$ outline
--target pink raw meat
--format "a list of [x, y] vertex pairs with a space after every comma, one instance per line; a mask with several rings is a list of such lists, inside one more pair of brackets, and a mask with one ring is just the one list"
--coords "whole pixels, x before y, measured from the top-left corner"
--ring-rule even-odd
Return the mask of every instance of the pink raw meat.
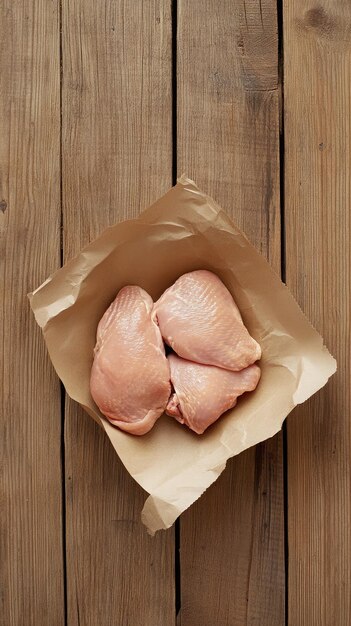
[[151, 317], [153, 302], [150, 296], [138, 286], [127, 286], [120, 290], [116, 298], [104, 314], [98, 326], [94, 361], [91, 373], [90, 386], [92, 397], [103, 414], [115, 425], [121, 429], [136, 435], [143, 435], [151, 429], [156, 421], [164, 411], [171, 392], [169, 365], [165, 355], [164, 346], [159, 328]]
[[200, 363], [215, 365], [229, 370], [238, 371], [250, 365], [260, 358], [261, 352], [259, 344], [252, 338], [244, 325], [239, 311], [229, 291], [216, 275], [206, 270], [198, 270], [183, 275], [168, 289], [164, 293], [155, 304], [153, 314], [157, 319], [164, 340], [180, 357]]
[[201, 434], [227, 410], [235, 406], [238, 397], [244, 393], [255, 389], [259, 381], [261, 373], [260, 368], [256, 365], [251, 365], [237, 373], [214, 366], [195, 363], [181, 358], [174, 354], [169, 354], [168, 359], [170, 364], [171, 380], [174, 390], [166, 409], [168, 415], [175, 417], [180, 423], [184, 423], [197, 434]]

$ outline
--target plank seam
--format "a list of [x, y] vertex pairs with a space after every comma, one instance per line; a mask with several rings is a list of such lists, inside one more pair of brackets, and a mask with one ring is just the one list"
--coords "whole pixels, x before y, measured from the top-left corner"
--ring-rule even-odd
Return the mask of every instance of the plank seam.
[[172, 95], [172, 184], [175, 185], [177, 180], [177, 31], [178, 29], [177, 24], [178, 0], [171, 0], [171, 6], [172, 38], [171, 49]]
[[[66, 529], [66, 493], [65, 476], [66, 472], [65, 453], [65, 390], [63, 385], [60, 381], [61, 413], [61, 438], [60, 445], [61, 471], [62, 515], [62, 543], [63, 565], [63, 589], [64, 595], [63, 599], [64, 605], [64, 626], [68, 624], [67, 582], [67, 552]], [[64, 262], [63, 243], [63, 142], [62, 108], [63, 94], [63, 39], [62, 35], [63, 21], [63, 15], [62, 0], [59, 0], [59, 50], [60, 72], [59, 104], [60, 112], [59, 163], [60, 173], [60, 266], [62, 267]]]
[[[279, 118], [280, 122], [279, 143], [279, 171], [280, 215], [281, 231], [280, 235], [281, 245], [281, 278], [286, 283], [286, 245], [285, 212], [285, 138], [284, 115], [284, 53], [283, 30], [283, 4], [282, 0], [277, 0], [277, 7], [278, 37], [278, 68], [280, 92], [280, 103]], [[288, 626], [289, 620], [289, 608], [288, 604], [289, 596], [289, 588], [288, 590], [289, 578], [288, 511], [288, 452], [287, 427], [285, 421], [282, 428], [283, 442], [283, 488], [284, 510], [284, 560], [285, 582], [285, 596], [284, 600], [285, 614], [285, 626]]]
[[[178, 4], [177, 0], [171, 0], [171, 78], [172, 84], [171, 88], [172, 98], [172, 163], [172, 184], [175, 185], [177, 180], [177, 36], [178, 26], [177, 22]], [[181, 607], [181, 572], [180, 549], [180, 517], [175, 521], [174, 542], [174, 565], [175, 587], [175, 611], [177, 623], [179, 623]]]

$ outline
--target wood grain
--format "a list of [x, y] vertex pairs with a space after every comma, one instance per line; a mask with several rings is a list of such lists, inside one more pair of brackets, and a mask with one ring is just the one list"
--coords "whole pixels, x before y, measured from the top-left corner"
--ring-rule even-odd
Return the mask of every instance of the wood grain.
[[[226, 0], [218, 5], [210, 0], [189, 3], [179, 0], [178, 29], [178, 172], [185, 172], [214, 197], [276, 268], [280, 270], [278, 60], [276, 3], [268, 0], [257, 3], [234, 3]], [[281, 626], [284, 622], [284, 591], [285, 583], [284, 558], [282, 437], [278, 436], [231, 460], [219, 481], [181, 517], [181, 626], [229, 626], [240, 625]]]
[[287, 269], [287, 282], [305, 312], [324, 337], [326, 343], [338, 362], [338, 371], [325, 388], [288, 419], [288, 486], [289, 558], [289, 624], [347, 625], [351, 623], [351, 580], [350, 557], [351, 552], [350, 427], [350, 175], [351, 158], [350, 133], [351, 109], [351, 6], [349, 2], [338, 2], [299, 0], [293, 3], [285, 2], [284, 12], [286, 192], [285, 196]]
[[58, 2], [26, 2], [19, 0], [4, 0], [0, 6], [0, 124], [0, 289], [2, 304], [0, 319], [0, 342], [2, 353], [0, 360], [1, 470], [0, 623], [4, 626], [36, 626], [46, 624], [61, 626], [64, 622], [61, 467], [60, 462], [61, 410], [59, 383], [50, 364], [41, 334], [30, 311], [26, 294], [60, 266], [60, 161], [59, 157], [60, 115], [59, 23]]
[[[62, 626], [65, 622], [63, 550], [67, 557], [68, 626], [171, 626], [175, 624], [174, 529], [150, 539], [140, 524], [139, 515], [145, 496], [121, 465], [104, 434], [84, 412], [66, 400], [64, 457], [66, 510], [62, 512], [61, 423], [60, 388], [25, 296], [60, 264], [60, 2], [5, 0], [0, 4], [0, 230], [1, 356], [0, 626]], [[338, 372], [324, 389], [288, 418], [288, 622], [290, 626], [347, 626], [351, 623], [350, 354], [350, 233], [351, 8], [348, 0], [299, 0], [284, 3], [285, 201], [286, 262], [287, 284], [338, 360]], [[64, 260], [69, 258], [108, 225], [136, 214], [170, 187], [172, 163], [171, 66], [171, 0], [62, 1], [62, 180]], [[279, 272], [280, 261], [279, 180], [279, 100], [276, 3], [270, 0], [252, 3], [178, 0], [177, 84], [177, 148], [178, 174], [185, 172], [217, 199]], [[218, 481], [182, 516], [180, 524], [181, 610], [177, 622], [183, 626], [283, 626], [284, 594], [282, 439], [278, 436], [232, 460]], [[66, 519], [66, 544], [62, 546], [62, 513]]]
[[[170, 3], [161, 0], [104, 2], [63, 0], [63, 177], [64, 255], [67, 260], [109, 225], [135, 215], [171, 186], [171, 26]], [[174, 530], [159, 534], [152, 540], [140, 522], [140, 514], [146, 495], [130, 477], [118, 459], [105, 435], [92, 420], [72, 403], [67, 401], [65, 434], [66, 452], [68, 620], [69, 625], [114, 626], [171, 626], [175, 620], [174, 575]]]

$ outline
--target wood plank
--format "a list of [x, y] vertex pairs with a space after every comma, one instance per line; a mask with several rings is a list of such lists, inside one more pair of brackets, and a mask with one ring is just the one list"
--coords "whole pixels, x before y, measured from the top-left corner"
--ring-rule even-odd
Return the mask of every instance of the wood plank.
[[[67, 260], [109, 225], [135, 215], [171, 186], [171, 26], [170, 3], [162, 0], [101, 2], [79, 0], [73, 3], [63, 0], [63, 171], [64, 255]], [[129, 476], [114, 452], [106, 436], [92, 420], [70, 401], [66, 405], [67, 569], [68, 599], [68, 621], [71, 626], [82, 624], [94, 626], [164, 626], [175, 622], [174, 573], [174, 530], [159, 534], [152, 540], [139, 520], [145, 495]]]
[[0, 436], [1, 460], [1, 518], [0, 623], [4, 626], [35, 626], [46, 624], [61, 626], [64, 622], [62, 527], [62, 478], [60, 458], [61, 424], [61, 407], [59, 382], [50, 364], [42, 337], [31, 313], [26, 294], [60, 266], [60, 148], [59, 2], [4, 0], [0, 6], [0, 114], [1, 126], [0, 159], [0, 290], [2, 297], [2, 311], [0, 317], [0, 343], [2, 347], [0, 366], [1, 391], [0, 398], [1, 431]]
[[[270, 0], [254, 3], [236, 3], [226, 0], [218, 5], [210, 0], [191, 2], [179, 0], [178, 29], [178, 172], [186, 172], [214, 197], [276, 268], [280, 269], [278, 58], [276, 3]], [[250, 450], [230, 461], [224, 473], [217, 482], [181, 519], [181, 626], [202, 626], [206, 624], [281, 626], [284, 622], [284, 528], [282, 438], [280, 434], [271, 440]]]
[[285, 73], [286, 223], [287, 282], [305, 312], [324, 337], [326, 343], [338, 362], [338, 372], [323, 390], [293, 414], [288, 421], [288, 446], [289, 608], [289, 624], [351, 624], [351, 581], [350, 558], [351, 549], [350, 448], [350, 223], [350, 172], [351, 162], [350, 139], [351, 100], [351, 6], [349, 2], [298, 0], [293, 3], [286, 1], [284, 8]]

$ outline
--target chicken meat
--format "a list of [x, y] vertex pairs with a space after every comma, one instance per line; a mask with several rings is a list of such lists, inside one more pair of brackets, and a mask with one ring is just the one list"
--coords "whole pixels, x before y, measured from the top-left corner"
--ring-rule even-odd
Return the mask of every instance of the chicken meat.
[[166, 413], [181, 423], [186, 425], [197, 434], [201, 434], [220, 417], [222, 413], [235, 406], [238, 397], [244, 393], [255, 389], [259, 381], [261, 373], [260, 368], [254, 364], [238, 372], [227, 370], [216, 366], [199, 364], [181, 358], [174, 354], [169, 354], [168, 359], [170, 364], [171, 382], [174, 389], [167, 406]]
[[260, 358], [261, 354], [260, 346], [250, 335], [243, 323], [239, 310], [227, 288], [215, 274], [206, 270], [198, 270], [183, 275], [169, 288], [165, 292], [154, 305], [153, 316], [157, 319], [164, 341], [180, 356], [186, 359], [200, 363], [218, 366], [229, 370], [238, 371], [250, 365]]
[[160, 331], [152, 316], [153, 300], [144, 290], [135, 285], [122, 288], [99, 322], [90, 383], [92, 397], [103, 414], [115, 425], [125, 431], [138, 435], [143, 435], [149, 431], [165, 409], [171, 392], [169, 363], [165, 355], [165, 350]]

